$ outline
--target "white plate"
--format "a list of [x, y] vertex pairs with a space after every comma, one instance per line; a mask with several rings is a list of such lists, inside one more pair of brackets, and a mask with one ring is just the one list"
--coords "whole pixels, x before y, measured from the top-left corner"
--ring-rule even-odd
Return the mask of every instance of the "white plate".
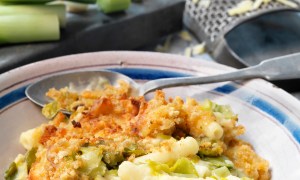
[[[35, 63], [5, 73], [0, 76], [0, 153], [1, 158], [0, 165], [0, 173], [3, 178], [3, 172], [14, 159], [18, 153], [24, 153], [24, 150], [19, 143], [19, 136], [21, 132], [47, 121], [41, 115], [40, 108], [36, 106], [25, 97], [24, 90], [26, 86], [32, 82], [37, 80], [44, 76], [57, 72], [90, 69], [111, 69], [125, 74], [140, 81], [165, 77], [171, 77], [187, 75], [210, 75], [233, 70], [233, 69], [219, 64], [198, 60], [189, 59], [185, 57], [158, 53], [138, 52], [111, 52], [92, 53], [61, 57]], [[235, 113], [239, 114], [239, 122], [245, 126], [247, 131], [241, 138], [250, 142], [254, 147], [257, 153], [269, 161], [271, 166], [272, 174], [272, 179], [277, 180], [287, 179], [292, 180], [300, 180], [300, 103], [293, 97], [284, 91], [263, 80], [258, 79], [236, 83], [231, 82], [166, 89], [167, 96], [173, 96], [178, 95], [184, 97], [188, 96], [201, 100], [209, 98], [218, 103], [231, 105]]]

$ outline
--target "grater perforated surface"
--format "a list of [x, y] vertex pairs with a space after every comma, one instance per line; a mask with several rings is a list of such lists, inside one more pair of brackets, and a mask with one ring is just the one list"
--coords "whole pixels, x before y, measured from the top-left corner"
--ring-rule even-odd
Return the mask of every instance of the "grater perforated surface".
[[231, 16], [226, 12], [230, 9], [236, 6], [242, 0], [210, 0], [210, 5], [207, 7], [199, 5], [201, 0], [195, 3], [193, 0], [186, 0], [184, 19], [185, 25], [195, 33], [201, 40], [205, 41], [210, 48], [216, 43], [216, 41], [232, 28], [250, 18], [266, 13], [280, 10], [293, 9], [276, 1], [267, 4], [263, 4], [256, 10], [251, 11], [241, 15]]

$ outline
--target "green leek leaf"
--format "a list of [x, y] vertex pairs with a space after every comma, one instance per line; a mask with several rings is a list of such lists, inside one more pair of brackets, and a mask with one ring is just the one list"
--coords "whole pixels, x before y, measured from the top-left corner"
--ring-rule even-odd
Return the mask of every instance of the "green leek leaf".
[[37, 148], [32, 148], [31, 150], [27, 151], [27, 153], [25, 155], [25, 160], [27, 164], [27, 166], [28, 172], [30, 170], [31, 166], [35, 161], [36, 160], [36, 156]]
[[198, 176], [198, 175], [197, 171], [194, 166], [192, 162], [189, 159], [185, 158], [181, 158], [176, 161], [176, 162], [170, 169], [172, 172], [182, 174], [191, 174], [196, 176], [197, 178]]
[[52, 119], [59, 111], [61, 109], [59, 103], [56, 101], [52, 101], [54, 102], [49, 103], [44, 106], [42, 110], [42, 114], [48, 119]]
[[15, 162], [12, 162], [9, 167], [5, 172], [4, 178], [7, 180], [13, 180], [17, 172], [18, 171], [17, 166]]

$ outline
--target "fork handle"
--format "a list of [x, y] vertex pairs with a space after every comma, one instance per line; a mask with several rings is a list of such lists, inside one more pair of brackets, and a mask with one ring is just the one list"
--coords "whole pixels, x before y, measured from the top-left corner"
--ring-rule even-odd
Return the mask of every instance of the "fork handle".
[[283, 56], [266, 60], [255, 66], [242, 69], [227, 73], [210, 76], [199, 77], [199, 76], [186, 77], [176, 78], [171, 78], [161, 79], [150, 81], [141, 86], [139, 94], [142, 95], [155, 90], [170, 87], [193, 85], [211, 83], [229, 81], [247, 79], [259, 78], [263, 78], [269, 80], [274, 80], [291, 79], [300, 78], [300, 53], [290, 54], [292, 55]]

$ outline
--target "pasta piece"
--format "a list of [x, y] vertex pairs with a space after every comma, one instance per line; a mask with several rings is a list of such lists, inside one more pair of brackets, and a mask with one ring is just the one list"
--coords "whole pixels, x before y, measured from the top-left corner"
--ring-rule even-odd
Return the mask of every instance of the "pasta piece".
[[37, 127], [39, 128], [34, 128], [26, 131], [21, 134], [20, 138], [20, 142], [23, 146], [25, 149], [29, 150], [33, 148], [38, 146], [40, 140], [43, 133], [43, 128], [41, 127]]
[[120, 178], [121, 179], [139, 180], [140, 180], [144, 178], [146, 176], [151, 176], [150, 172], [150, 168], [146, 165], [148, 164], [137, 165], [133, 163], [128, 161], [125, 161], [119, 166], [118, 175]]
[[211, 122], [204, 131], [207, 137], [208, 136], [210, 139], [217, 140], [221, 139], [221, 138], [223, 135], [223, 129], [219, 124], [215, 122]]
[[181, 157], [186, 157], [190, 155], [196, 155], [199, 149], [199, 146], [197, 142], [194, 138], [190, 137], [186, 137], [185, 139], [182, 139], [175, 143], [170, 147], [170, 151], [156, 152], [150, 153], [146, 155], [139, 157], [134, 160], [134, 163], [144, 163], [148, 160], [157, 161], [155, 162], [165, 163], [170, 161], [175, 160]]

